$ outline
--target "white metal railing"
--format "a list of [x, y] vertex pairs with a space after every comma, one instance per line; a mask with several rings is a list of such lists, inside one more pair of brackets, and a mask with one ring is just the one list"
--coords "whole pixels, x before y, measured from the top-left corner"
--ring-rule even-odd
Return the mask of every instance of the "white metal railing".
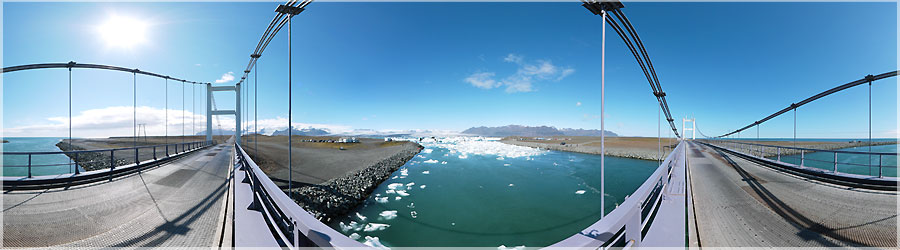
[[[635, 246], [639, 246], [648, 229], [653, 226], [654, 216], [658, 210], [666, 187], [673, 181], [672, 177], [674, 168], [684, 172], [685, 142], [681, 141], [677, 146], [667, 157], [657, 169], [632, 195], [628, 196], [622, 204], [593, 224], [577, 234], [550, 246], [551, 248], [564, 247], [581, 247], [601, 248]], [[675, 235], [670, 237], [684, 237]]]
[[[235, 144], [235, 162], [240, 171], [246, 172], [244, 183], [249, 182], [252, 195], [252, 204], [235, 204], [236, 209], [249, 209], [258, 211], [263, 214], [269, 227], [264, 229], [250, 226], [235, 224], [235, 233], [239, 235], [242, 231], [271, 230], [272, 235], [276, 235], [282, 247], [319, 247], [342, 248], [367, 248], [369, 247], [340, 233], [316, 219], [296, 203], [269, 178], [238, 144]], [[234, 215], [239, 216], [240, 212]]]

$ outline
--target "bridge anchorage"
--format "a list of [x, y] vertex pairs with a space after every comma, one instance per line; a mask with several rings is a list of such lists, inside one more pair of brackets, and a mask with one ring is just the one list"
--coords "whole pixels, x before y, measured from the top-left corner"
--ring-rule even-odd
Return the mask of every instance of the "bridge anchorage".
[[[373, 186], [360, 188], [364, 200], [378, 196], [372, 206], [389, 202], [374, 191], [386, 185], [385, 194], [415, 190], [415, 183], [387, 183], [388, 177], [413, 176], [402, 166], [417, 156], [431, 153], [450, 138], [378, 138], [378, 145], [414, 145], [410, 155], [394, 154], [389, 160], [402, 162], [394, 170], [378, 164], [352, 173], [387, 171], [383, 178], [362, 179], [361, 175], [336, 174], [318, 183], [295, 182], [291, 69], [288, 73], [287, 178], [263, 165], [268, 144], [260, 148], [258, 121], [256, 115], [258, 62], [283, 26], [288, 25], [288, 69], [292, 63], [292, 18], [304, 12], [312, 0], [300, 0], [279, 5], [252, 54], [241, 78], [233, 85], [214, 86], [211, 82], [197, 82], [125, 67], [71, 62], [23, 65], [3, 68], [3, 74], [41, 69], [67, 69], [69, 73], [69, 138], [58, 143], [59, 152], [3, 152], [4, 158], [27, 158], [27, 164], [3, 165], [4, 169], [21, 169], [21, 176], [4, 176], [4, 245], [11, 247], [184, 247], [381, 248], [378, 238], [347, 233], [383, 230], [386, 224], [346, 225], [336, 220], [330, 221], [302, 203], [318, 199], [298, 190], [311, 187], [339, 193], [341, 187], [332, 181], [356, 175], [363, 182], [376, 182]], [[876, 152], [871, 149], [879, 144], [871, 138], [871, 91], [869, 114], [869, 141], [840, 144], [796, 139], [796, 109], [821, 98], [863, 84], [897, 76], [898, 70], [869, 76], [835, 87], [796, 103], [730, 133], [712, 137], [702, 134], [694, 116], [682, 118], [682, 131], [678, 131], [659, 78], [639, 34], [622, 10], [626, 6], [618, 1], [582, 1], [581, 6], [602, 19], [601, 51], [599, 165], [600, 180], [597, 217], [545, 246], [549, 249], [563, 248], [598, 249], [642, 247], [840, 247], [857, 246], [896, 247], [896, 203], [897, 179], [896, 152]], [[605, 126], [606, 25], [619, 36], [641, 70], [658, 105], [658, 150], [646, 179], [640, 179], [621, 201], [609, 205], [605, 173], [608, 148]], [[90, 140], [71, 138], [72, 69], [90, 69], [132, 73], [134, 137]], [[146, 136], [146, 123], [137, 123], [138, 74], [164, 80], [166, 95], [165, 136]], [[191, 125], [192, 135], [186, 133], [185, 86], [191, 86], [193, 110], [195, 85], [206, 87], [205, 132], [201, 138]], [[790, 111], [795, 115], [793, 141], [760, 139], [759, 128], [764, 123]], [[182, 84], [182, 131], [178, 142], [169, 142], [169, 81]], [[564, 150], [572, 146], [543, 138], [531, 140], [500, 139], [501, 144], [538, 143], [535, 151]], [[340, 145], [339, 152], [353, 152], [352, 145], [366, 145], [357, 138], [342, 138], [328, 144], [304, 137], [303, 142]], [[234, 135], [215, 137], [214, 126], [222, 127], [219, 116], [234, 116]], [[214, 96], [216, 92], [235, 93], [234, 109], [218, 109]], [[445, 228], [416, 221], [420, 229], [472, 234], [457, 228]], [[664, 148], [661, 123], [668, 123], [675, 140]], [[45, 163], [35, 159], [52, 155], [66, 157], [67, 163]], [[740, 133], [756, 126], [757, 138], [740, 138]], [[396, 210], [383, 210], [382, 217], [398, 217]], [[358, 212], [348, 216], [365, 222], [368, 218]], [[459, 140], [492, 143], [500, 143], [483, 138]], [[418, 216], [414, 210], [404, 219], [412, 221]], [[249, 118], [252, 103], [254, 114], [251, 133]], [[97, 141], [111, 147], [90, 148]], [[575, 149], [595, 142], [573, 143]], [[398, 194], [392, 202], [400, 201], [406, 195]], [[432, 164], [454, 165], [432, 159]], [[62, 171], [47, 174], [51, 168]]]

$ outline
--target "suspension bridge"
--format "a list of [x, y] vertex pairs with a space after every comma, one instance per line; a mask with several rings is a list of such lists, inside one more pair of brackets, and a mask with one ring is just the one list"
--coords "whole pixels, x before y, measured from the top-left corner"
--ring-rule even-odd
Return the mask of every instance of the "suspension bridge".
[[[27, 157], [28, 165], [7, 165], [3, 168], [26, 169], [24, 175], [3, 177], [4, 247], [124, 247], [149, 246], [194, 247], [369, 247], [325, 225], [302, 208], [271, 179], [247, 153], [246, 148], [258, 148], [255, 116], [257, 87], [257, 64], [269, 44], [285, 25], [290, 49], [292, 19], [307, 8], [311, 0], [282, 3], [260, 39], [239, 81], [233, 85], [214, 85], [126, 67], [74, 62], [23, 65], [3, 68], [3, 74], [36, 70], [66, 69], [69, 73], [69, 141], [71, 145], [71, 94], [73, 71], [88, 70], [114, 71], [132, 74], [134, 90], [134, 135], [132, 147], [58, 152], [3, 152], [4, 157]], [[733, 132], [711, 138], [699, 130], [695, 118], [683, 119], [680, 134], [648, 52], [635, 29], [622, 10], [625, 6], [618, 2], [583, 1], [582, 6], [603, 22], [601, 61], [601, 104], [605, 99], [605, 44], [607, 23], [624, 43], [642, 71], [658, 103], [660, 116], [680, 140], [670, 154], [661, 159], [658, 168], [622, 203], [593, 224], [550, 246], [596, 248], [625, 247], [778, 247], [797, 246], [820, 247], [897, 247], [896, 212], [897, 169], [885, 159], [896, 161], [896, 153], [830, 150], [758, 143], [739, 139], [735, 135], [771, 120], [821, 98], [854, 87], [896, 77], [897, 71], [865, 76], [804, 99]], [[191, 87], [193, 112], [195, 87], [205, 88], [205, 139], [188, 138], [183, 123], [179, 141], [170, 142], [168, 127], [163, 143], [147, 145], [147, 140], [139, 141], [137, 114], [137, 74], [160, 79], [165, 85], [167, 106], [169, 82]], [[235, 132], [227, 138], [213, 138], [213, 127], [222, 125], [215, 116], [235, 117]], [[235, 92], [235, 109], [218, 109], [213, 92]], [[32, 164], [31, 158], [53, 154], [64, 155], [72, 160], [63, 164]], [[57, 165], [69, 166], [73, 170], [68, 174], [34, 175], [32, 170]], [[869, 158], [868, 164], [850, 163], [838, 159], [857, 156]], [[863, 174], [850, 168], [867, 168], [869, 174]], [[288, 73], [288, 100], [290, 108], [290, 69]], [[253, 105], [253, 124], [247, 114]], [[294, 129], [288, 122], [288, 139]], [[823, 161], [822, 153], [834, 156]], [[601, 113], [601, 131], [606, 127]], [[796, 118], [793, 137], [796, 142]]]

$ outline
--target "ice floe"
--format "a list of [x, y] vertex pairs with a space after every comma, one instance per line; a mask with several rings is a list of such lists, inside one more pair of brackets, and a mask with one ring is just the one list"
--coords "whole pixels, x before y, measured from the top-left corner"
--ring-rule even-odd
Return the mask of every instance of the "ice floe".
[[497, 160], [501, 160], [501, 161], [506, 159], [502, 156], [496, 158]]
[[364, 227], [363, 231], [367, 232], [371, 232], [376, 231], [383, 230], [391, 226], [389, 224], [375, 223], [369, 223]]
[[513, 247], [507, 247], [504, 245], [500, 245], [498, 248], [498, 250], [523, 250], [525, 249], [525, 245]]
[[433, 152], [433, 149], [428, 148], [423, 150], [422, 149], [422, 153], [429, 154]]
[[420, 185], [420, 189], [424, 189], [426, 186], [427, 185]]
[[388, 201], [388, 197], [376, 197], [375, 200], [376, 202], [381, 203], [387, 203]]
[[415, 211], [411, 211], [410, 214], [412, 218], [417, 218], [417, 212]]
[[587, 191], [583, 190], [578, 190], [574, 193], [579, 194], [583, 194]]
[[514, 184], [510, 184], [507, 186], [512, 187], [514, 186]]
[[387, 211], [383, 211], [379, 214], [381, 218], [385, 220], [389, 220], [393, 219], [397, 217], [397, 211], [395, 210], [385, 210]]
[[358, 240], [361, 236], [360, 235], [356, 233], [353, 233], [348, 237], [354, 240]]
[[397, 196], [396, 198], [395, 196], [395, 200], [400, 200], [403, 198], [399, 196]]
[[425, 156], [421, 155], [416, 155], [416, 157], [420, 158], [424, 158], [422, 159], [427, 158]]
[[365, 221], [367, 218], [367, 217], [362, 215], [358, 212], [357, 211], [356, 215], [361, 221]]
[[407, 184], [404, 186], [411, 187], [409, 186], [414, 186], [415, 184], [415, 182], [411, 182]]
[[469, 137], [449, 137], [443, 138], [436, 141], [423, 141], [424, 146], [445, 148], [450, 150], [450, 153], [454, 154], [458, 153], [460, 159], [466, 159], [470, 155], [495, 155], [499, 157], [498, 161], [507, 158], [528, 157], [532, 156], [541, 155], [547, 151], [528, 147], [506, 144], [498, 141], [502, 138]]
[[409, 196], [409, 194], [404, 190], [397, 190], [396, 193], [401, 196]]
[[430, 159], [423, 162], [424, 163], [431, 164], [438, 163], [438, 161], [433, 159]]
[[398, 189], [403, 187], [405, 185], [402, 183], [392, 183], [388, 185], [388, 189], [392, 189], [393, 190]]
[[448, 163], [446, 161], [442, 161], [441, 163], [442, 165], [446, 165]]
[[512, 164], [507, 163], [502, 166], [509, 166]]
[[423, 170], [422, 174], [427, 174], [425, 175], [430, 174], [430, 171], [426, 171], [428, 170], [424, 171]]
[[369, 236], [365, 236], [365, 242], [362, 244], [364, 244], [371, 247], [381, 249], [390, 249], [381, 243], [378, 237]]
[[[401, 176], [407, 176], [408, 174], [408, 169], [404, 168], [400, 170]], [[400, 177], [403, 178], [405, 177]]]
[[396, 190], [392, 189], [389, 189], [384, 192], [387, 194], [391, 194], [396, 193]]

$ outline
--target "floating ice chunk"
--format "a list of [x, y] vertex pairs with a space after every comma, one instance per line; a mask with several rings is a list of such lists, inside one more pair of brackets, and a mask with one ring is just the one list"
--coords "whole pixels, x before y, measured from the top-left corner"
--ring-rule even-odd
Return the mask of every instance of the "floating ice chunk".
[[464, 154], [460, 155], [459, 154], [458, 158], [463, 159], [467, 159], [468, 157], [468, 155]]
[[396, 198], [395, 196], [395, 200], [400, 200], [403, 198], [399, 196], [397, 196]]
[[368, 218], [367, 217], [360, 214], [361, 213], [356, 212], [356, 216], [362, 221], [364, 221]]
[[501, 161], [505, 159], [503, 156], [498, 157], [495, 159], [500, 160], [501, 160]]
[[381, 249], [390, 249], [382, 244], [379, 239], [378, 237], [369, 236], [365, 236], [365, 242], [362, 244], [364, 244], [371, 247]]
[[587, 191], [583, 190], [578, 190], [574, 193], [579, 194], [583, 194]]
[[367, 232], [371, 232], [376, 231], [383, 230], [389, 227], [390, 226], [389, 224], [373, 223], [368, 223], [363, 230], [363, 231]]
[[411, 211], [410, 214], [412, 218], [417, 218], [417, 212], [415, 211]]
[[421, 155], [416, 155], [416, 157], [420, 158], [424, 158], [422, 159], [427, 158], [425, 156]]
[[412, 209], [416, 207], [415, 206], [414, 203], [409, 203], [411, 204], [407, 205], [407, 207]]
[[409, 196], [409, 194], [404, 190], [399, 190], [395, 192], [397, 193], [397, 194], [401, 196]]
[[382, 219], [386, 220], [390, 220], [397, 217], [397, 211], [395, 210], [385, 210], [387, 211], [383, 211], [379, 214]]
[[447, 157], [449, 156], [449, 153], [446, 153], [442, 156]]
[[422, 152], [426, 154], [429, 154], [433, 152], [433, 149], [427, 148], [429, 149], [424, 149]]
[[356, 233], [353, 233], [348, 237], [354, 240], [358, 240], [361, 236], [360, 235]]
[[505, 166], [510, 166], [512, 164], [507, 164], [509, 163], [505, 164], [503, 165]]
[[424, 189], [426, 186], [427, 185], [420, 185], [420, 189]]
[[438, 161], [433, 159], [429, 159], [431, 160], [427, 160], [422, 163], [432, 164], [437, 163], [438, 163]]
[[397, 179], [398, 177], [399, 176], [394, 176], [390, 179]]
[[558, 166], [558, 165], [555, 161], [553, 164], [554, 166]]
[[415, 184], [415, 182], [411, 182], [405, 185], [408, 187], [416, 185]]
[[375, 200], [376, 202], [381, 203], [387, 203], [389, 197], [376, 197]]
[[392, 189], [389, 189], [384, 192], [387, 194], [391, 194], [396, 193], [396, 190]]
[[498, 250], [521, 250], [525, 249], [525, 245], [513, 247], [507, 247], [504, 245], [500, 245], [498, 248]]
[[341, 222], [339, 223], [340, 229], [344, 232], [346, 232], [352, 229], [354, 227], [352, 227], [348, 225], [343, 222]]
[[446, 161], [442, 161], [441, 163], [442, 165], [446, 165], [448, 163]]
[[424, 171], [423, 170], [422, 174], [427, 174], [425, 175], [430, 174], [430, 171], [426, 171], [428, 170]]
[[388, 189], [396, 189], [400, 188], [405, 184], [401, 183], [392, 183], [388, 185]]
[[[408, 175], [408, 169], [404, 168], [400, 170], [402, 176], [406, 176]], [[402, 178], [404, 177], [400, 177]]]
[[507, 186], [512, 187], [514, 186], [514, 184], [510, 184]]

